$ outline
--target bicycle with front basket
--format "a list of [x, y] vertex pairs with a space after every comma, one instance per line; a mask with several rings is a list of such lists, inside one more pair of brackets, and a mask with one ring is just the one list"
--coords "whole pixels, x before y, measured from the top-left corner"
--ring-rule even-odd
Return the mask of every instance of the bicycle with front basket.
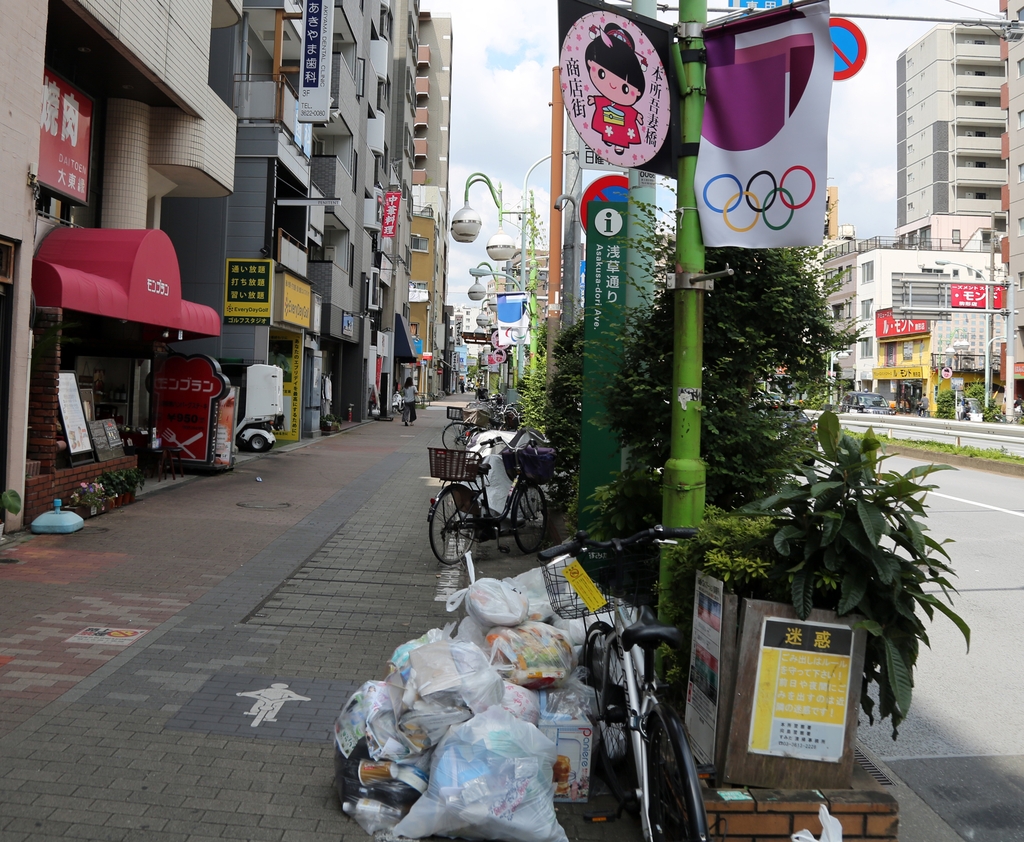
[[503, 467], [513, 481], [501, 511], [496, 513], [487, 505], [487, 490], [484, 479], [492, 466], [483, 463], [477, 453], [471, 451], [428, 448], [431, 475], [448, 483], [433, 501], [428, 516], [428, 527], [431, 550], [441, 563], [451, 565], [459, 563], [478, 540], [500, 539], [503, 535], [511, 534], [522, 553], [535, 553], [542, 545], [547, 529], [547, 504], [540, 484], [550, 479], [548, 468], [553, 472], [553, 454], [541, 454], [535, 449], [535, 444], [548, 444], [536, 431], [523, 430], [515, 436], [502, 453]]
[[655, 668], [655, 651], [663, 644], [678, 649], [683, 641], [679, 629], [660, 623], [650, 605], [658, 580], [658, 543], [695, 536], [696, 529], [658, 527], [619, 540], [593, 541], [582, 531], [570, 542], [539, 552], [538, 559], [550, 562], [542, 568], [547, 591], [553, 610], [565, 619], [581, 618], [593, 613], [569, 581], [581, 578], [577, 560], [607, 603], [600, 607], [591, 596], [590, 605], [611, 621], [595, 620], [587, 629], [583, 659], [597, 699], [602, 738], [598, 756], [606, 780], [620, 804], [617, 813], [587, 815], [590, 820], [606, 820], [620, 816], [624, 809], [639, 814], [646, 842], [707, 842], [711, 839], [697, 770], [683, 722], [672, 708], [658, 699], [659, 682]]

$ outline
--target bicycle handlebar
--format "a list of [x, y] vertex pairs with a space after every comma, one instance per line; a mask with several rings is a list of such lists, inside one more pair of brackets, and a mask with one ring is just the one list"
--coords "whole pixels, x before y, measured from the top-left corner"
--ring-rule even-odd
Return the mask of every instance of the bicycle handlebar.
[[625, 538], [616, 538], [606, 541], [591, 540], [585, 531], [579, 531], [569, 542], [538, 552], [538, 560], [548, 561], [562, 555], [577, 555], [583, 548], [604, 549], [612, 549], [618, 554], [626, 547], [636, 543], [650, 543], [656, 540], [679, 538], [691, 538], [697, 535], [698, 530], [694, 528], [666, 527], [658, 525]]

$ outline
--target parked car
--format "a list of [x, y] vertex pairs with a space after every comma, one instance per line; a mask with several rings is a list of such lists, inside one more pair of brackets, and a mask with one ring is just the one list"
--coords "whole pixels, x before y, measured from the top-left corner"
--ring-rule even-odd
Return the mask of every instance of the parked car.
[[867, 414], [887, 415], [895, 414], [895, 410], [890, 407], [889, 401], [879, 394], [866, 392], [853, 392], [844, 396], [839, 411]]

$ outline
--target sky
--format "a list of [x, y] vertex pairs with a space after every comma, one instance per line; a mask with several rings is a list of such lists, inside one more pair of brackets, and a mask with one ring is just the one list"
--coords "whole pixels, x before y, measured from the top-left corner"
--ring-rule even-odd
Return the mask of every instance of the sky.
[[[421, 0], [422, 9], [452, 17], [453, 41], [450, 149], [450, 214], [463, 207], [466, 180], [472, 173], [483, 172], [496, 184], [502, 183], [505, 206], [519, 206], [528, 169], [550, 152], [552, 69], [558, 64], [557, 0]], [[829, 132], [829, 184], [839, 187], [839, 222], [854, 224], [858, 238], [894, 235], [896, 207], [896, 141], [895, 64], [898, 55], [936, 23], [855, 18], [857, 14], [891, 15], [968, 20], [991, 19], [997, 15], [999, 0], [831, 0], [832, 16], [848, 15], [864, 32], [868, 46], [867, 63], [854, 78], [833, 84]], [[479, 184], [471, 188], [470, 204], [484, 218], [481, 234], [473, 244], [451, 243], [449, 262], [449, 304], [469, 303], [465, 292], [472, 282], [468, 269], [487, 259], [485, 243], [497, 229], [497, 212], [485, 185]], [[545, 236], [550, 205], [550, 166], [546, 161], [535, 168], [528, 185], [542, 214]], [[671, 11], [658, 15], [665, 22], [675, 22], [679, 13]], [[710, 9], [725, 7], [728, 0], [709, 0]], [[665, 191], [659, 191], [659, 201], [673, 202]], [[518, 232], [509, 225], [505, 230], [518, 240]], [[600, 174], [588, 173], [585, 183]]]

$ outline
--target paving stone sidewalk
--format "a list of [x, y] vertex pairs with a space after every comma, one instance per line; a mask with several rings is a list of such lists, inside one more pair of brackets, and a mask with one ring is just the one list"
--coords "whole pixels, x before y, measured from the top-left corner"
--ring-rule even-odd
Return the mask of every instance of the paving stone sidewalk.
[[[342, 814], [333, 787], [333, 718], [354, 687], [381, 674], [393, 647], [451, 619], [442, 600], [453, 574], [439, 567], [428, 546], [426, 512], [435, 481], [428, 476], [426, 446], [438, 444], [446, 420], [444, 402], [420, 411], [416, 426], [380, 422], [241, 464], [233, 472], [194, 480], [88, 522], [80, 533], [8, 542], [0, 552], [0, 841], [64, 839], [107, 840], [367, 840], [362, 830]], [[584, 823], [581, 808], [558, 808], [570, 839], [640, 839], [638, 824], [629, 819], [610, 825]], [[480, 575], [514, 575], [535, 562], [498, 552], [491, 543], [477, 553]], [[125, 629], [119, 636], [81, 637], [85, 629]]]

